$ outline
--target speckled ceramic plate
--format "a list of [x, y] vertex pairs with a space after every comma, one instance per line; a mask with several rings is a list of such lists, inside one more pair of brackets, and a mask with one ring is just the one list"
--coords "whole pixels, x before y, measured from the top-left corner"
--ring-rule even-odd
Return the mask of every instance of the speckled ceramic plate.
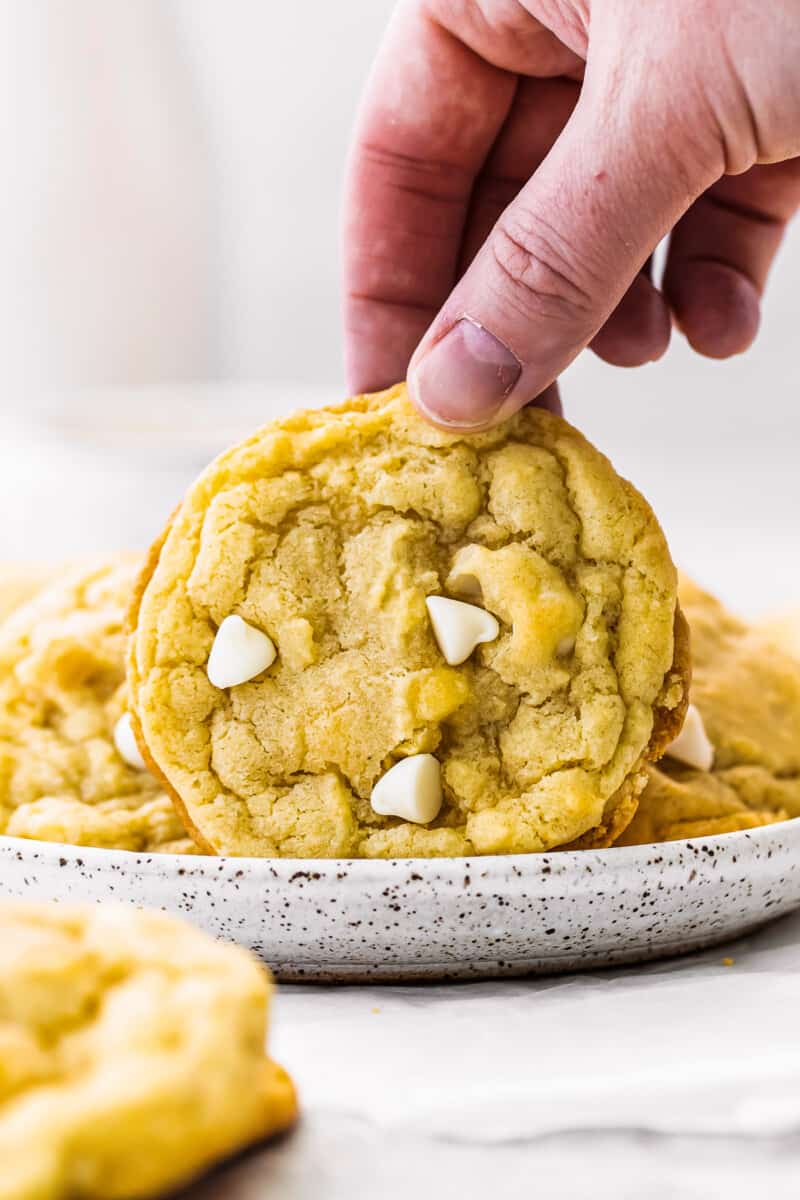
[[686, 953], [739, 935], [800, 906], [800, 821], [704, 839], [607, 850], [464, 859], [368, 860], [272, 860], [146, 855], [0, 838], [0, 893], [3, 897], [100, 902], [115, 901], [158, 908], [186, 917], [215, 935], [231, 938], [256, 950], [282, 979], [343, 981], [477, 978], [577, 970]]

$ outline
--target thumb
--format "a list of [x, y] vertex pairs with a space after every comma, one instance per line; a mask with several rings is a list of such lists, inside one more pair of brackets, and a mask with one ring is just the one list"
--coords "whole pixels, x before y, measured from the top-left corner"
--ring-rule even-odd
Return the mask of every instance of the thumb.
[[481, 428], [507, 417], [549, 386], [603, 325], [663, 236], [724, 169], [720, 154], [685, 121], [680, 121], [665, 102], [660, 113], [645, 83], [623, 100], [620, 92], [594, 98], [588, 73], [578, 106], [542, 165], [498, 220], [488, 239], [430, 327], [411, 360], [408, 377], [411, 396], [422, 412], [436, 423], [458, 428]]

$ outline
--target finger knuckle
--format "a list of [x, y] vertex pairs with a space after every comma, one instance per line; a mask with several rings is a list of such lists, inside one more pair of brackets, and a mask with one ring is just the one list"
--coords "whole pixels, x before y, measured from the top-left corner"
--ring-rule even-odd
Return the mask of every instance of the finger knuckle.
[[552, 226], [538, 218], [534, 221], [523, 223], [507, 215], [497, 224], [491, 245], [495, 263], [505, 290], [510, 292], [512, 300], [525, 313], [537, 318], [574, 324], [577, 317], [589, 326], [595, 309], [596, 281], [593, 272], [569, 242]]

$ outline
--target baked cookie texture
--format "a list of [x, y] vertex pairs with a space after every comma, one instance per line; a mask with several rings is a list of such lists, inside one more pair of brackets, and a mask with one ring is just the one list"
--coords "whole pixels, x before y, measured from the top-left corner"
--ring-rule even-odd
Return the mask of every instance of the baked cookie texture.
[[243, 949], [217, 942], [176, 919], [135, 909], [7, 904], [0, 911], [0, 1200], [119, 1200], [145, 1197], [176, 1188], [220, 1159], [291, 1125], [296, 1115], [295, 1093], [287, 1074], [264, 1054], [271, 986], [267, 972]]
[[800, 608], [778, 615], [774, 615], [761, 621], [758, 626], [762, 633], [772, 641], [775, 645], [800, 660]]
[[[265, 856], [433, 856], [538, 851], [565, 844], [608, 844], [630, 819], [645, 778], [642, 765], [669, 741], [682, 721], [688, 658], [676, 605], [676, 575], [661, 528], [644, 500], [578, 432], [551, 414], [529, 407], [499, 429], [470, 436], [436, 430], [417, 416], [402, 384], [386, 392], [277, 420], [217, 459], [191, 488], [145, 570], [132, 611], [129, 680], [142, 751], [168, 786], [199, 845], [214, 853]], [[428, 826], [376, 814], [369, 803], [372, 786], [399, 758], [430, 752], [441, 762], [444, 807]], [[225, 690], [211, 686], [205, 669], [218, 626], [233, 613], [270, 636], [278, 658], [260, 677]], [[435, 593], [480, 604], [500, 619], [500, 635], [456, 667], [446, 664], [432, 633], [424, 600]]]
[[127, 705], [124, 677], [125, 614], [141, 562], [138, 557], [122, 558], [72, 569], [12, 614], [0, 627], [0, 833], [11, 836], [126, 850], [188, 852], [195, 850], [162, 786], [145, 770], [138, 770], [123, 761], [114, 745], [113, 728]]
[[31, 599], [58, 576], [66, 571], [66, 567], [60, 567], [53, 565], [2, 563], [0, 567], [0, 621], [4, 620], [23, 604]]
[[681, 578], [679, 592], [681, 605], [690, 625], [693, 669], [690, 698], [699, 711], [715, 752], [712, 771], [695, 770], [667, 756], [649, 770], [649, 781], [633, 821], [619, 839], [619, 844], [640, 844], [731, 832], [800, 816], [800, 661], [782, 651], [769, 635], [744, 623], [687, 578]]

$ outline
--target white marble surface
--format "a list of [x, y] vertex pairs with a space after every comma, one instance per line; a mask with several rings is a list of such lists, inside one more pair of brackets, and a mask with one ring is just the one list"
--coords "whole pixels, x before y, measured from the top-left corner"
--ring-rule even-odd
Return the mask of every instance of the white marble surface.
[[[800, 1174], [800, 920], [792, 916], [741, 944], [670, 964], [549, 980], [435, 987], [284, 987], [275, 1006], [274, 1051], [297, 1079], [305, 1117], [296, 1133], [189, 1190], [193, 1200], [252, 1200], [265, 1194], [289, 1200], [471, 1196], [549, 1196], [624, 1200], [750, 1196], [756, 1188], [771, 1198], [797, 1197]], [[578, 366], [566, 391], [567, 410], [649, 496], [667, 528], [677, 558], [739, 609], [752, 614], [800, 602], [798, 419], [793, 406], [759, 404], [756, 369], [740, 365], [738, 373], [680, 358], [670, 371], [619, 374]], [[147, 543], [203, 460], [232, 436], [300, 399], [289, 387], [98, 394], [51, 401], [8, 422], [0, 448], [0, 558], [56, 558]]]
[[408, 1196], [511, 1197], [537, 1195], [603, 1200], [750, 1197], [757, 1188], [774, 1200], [795, 1199], [800, 1175], [800, 1048], [797, 1037], [800, 985], [800, 915], [787, 918], [746, 940], [696, 956], [652, 966], [553, 979], [465, 985], [367, 988], [283, 987], [276, 1004], [273, 1049], [298, 1082], [305, 1115], [296, 1133], [238, 1162], [187, 1193], [194, 1200], [251, 1200], [270, 1194], [288, 1200], [367, 1198], [406, 1200]]

